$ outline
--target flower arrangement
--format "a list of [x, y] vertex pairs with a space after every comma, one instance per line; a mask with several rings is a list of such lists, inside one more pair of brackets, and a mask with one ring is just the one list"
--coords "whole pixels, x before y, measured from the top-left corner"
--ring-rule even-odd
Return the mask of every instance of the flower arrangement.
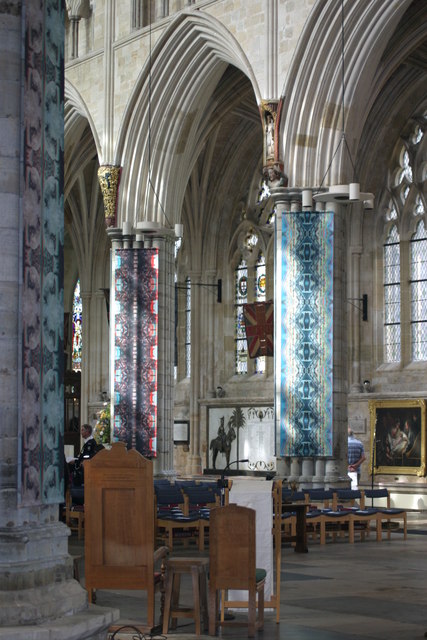
[[94, 432], [93, 434], [95, 439], [98, 444], [109, 444], [110, 442], [111, 431], [110, 430], [110, 406], [108, 403], [99, 413], [98, 420], [94, 428]]

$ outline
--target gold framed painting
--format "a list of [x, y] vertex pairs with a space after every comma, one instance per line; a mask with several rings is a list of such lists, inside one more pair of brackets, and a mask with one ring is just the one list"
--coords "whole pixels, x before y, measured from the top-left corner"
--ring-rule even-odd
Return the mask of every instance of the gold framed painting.
[[422, 399], [395, 400], [375, 401], [369, 401], [371, 432], [371, 474], [373, 466], [375, 474], [395, 474], [426, 476], [426, 401]]

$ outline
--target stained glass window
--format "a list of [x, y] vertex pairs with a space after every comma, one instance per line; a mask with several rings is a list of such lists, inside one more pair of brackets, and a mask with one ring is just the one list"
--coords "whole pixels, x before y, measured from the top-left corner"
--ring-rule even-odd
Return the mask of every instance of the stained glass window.
[[247, 374], [248, 366], [247, 360], [248, 356], [245, 326], [243, 314], [243, 305], [248, 302], [248, 272], [246, 260], [242, 259], [241, 260], [235, 271], [235, 374], [240, 375]]
[[417, 226], [416, 232], [411, 239], [410, 250], [411, 262], [410, 266], [411, 292], [411, 330], [412, 358], [414, 361], [427, 360], [427, 235], [424, 223], [421, 219]]
[[411, 183], [413, 179], [412, 169], [409, 155], [407, 151], [405, 151], [403, 155], [403, 173], [405, 176], [408, 182]]
[[417, 144], [420, 142], [423, 136], [423, 132], [420, 126], [418, 125], [416, 125], [411, 139], [412, 143], [416, 145]]
[[266, 199], [270, 196], [270, 191], [267, 182], [263, 180], [260, 189], [258, 193], [258, 203], [259, 203]]
[[185, 330], [185, 355], [186, 377], [190, 377], [191, 373], [191, 281], [190, 277], [186, 277], [186, 291]]
[[414, 211], [413, 212], [415, 216], [421, 215], [424, 214], [424, 207], [420, 194], [418, 194], [415, 201]]
[[390, 206], [386, 212], [385, 217], [387, 221], [389, 221], [397, 219], [398, 217], [397, 211], [395, 206], [393, 202], [392, 203], [391, 201]]
[[[265, 258], [262, 252], [260, 252], [255, 267], [255, 287], [254, 296], [256, 302], [265, 302], [266, 298], [266, 269]], [[255, 359], [255, 373], [265, 373], [266, 367], [266, 356], [261, 356], [256, 358]]]
[[81, 371], [82, 340], [82, 304], [80, 292], [80, 280], [77, 280], [73, 295], [72, 324], [72, 369], [75, 371]]
[[384, 356], [385, 362], [399, 362], [401, 357], [401, 306], [400, 297], [401, 293], [400, 278], [400, 240], [396, 225], [394, 225], [391, 230], [386, 240], [384, 247]]

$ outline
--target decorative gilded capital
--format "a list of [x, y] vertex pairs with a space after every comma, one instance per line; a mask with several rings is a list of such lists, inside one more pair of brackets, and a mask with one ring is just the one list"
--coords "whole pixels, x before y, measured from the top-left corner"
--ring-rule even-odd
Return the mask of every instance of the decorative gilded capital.
[[98, 178], [104, 202], [105, 220], [107, 228], [115, 226], [116, 222], [117, 203], [118, 191], [122, 167], [114, 165], [101, 165], [98, 170]]

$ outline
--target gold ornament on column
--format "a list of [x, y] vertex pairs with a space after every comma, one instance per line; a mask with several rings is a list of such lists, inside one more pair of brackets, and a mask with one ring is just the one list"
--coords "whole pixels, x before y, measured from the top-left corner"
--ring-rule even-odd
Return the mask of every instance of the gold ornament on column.
[[116, 223], [117, 200], [119, 183], [121, 174], [121, 167], [114, 165], [101, 165], [98, 170], [98, 178], [104, 202], [105, 220], [107, 228], [114, 227]]

